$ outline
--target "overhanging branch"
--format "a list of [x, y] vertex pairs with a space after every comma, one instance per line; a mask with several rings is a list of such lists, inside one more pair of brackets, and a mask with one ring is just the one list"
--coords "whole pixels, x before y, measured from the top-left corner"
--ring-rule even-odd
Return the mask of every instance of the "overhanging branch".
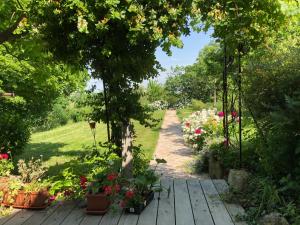
[[0, 44], [2, 44], [7, 41], [11, 41], [21, 37], [26, 33], [20, 34], [14, 34], [13, 32], [16, 30], [20, 23], [26, 16], [25, 14], [22, 14], [16, 21], [12, 26], [3, 31], [0, 31]]

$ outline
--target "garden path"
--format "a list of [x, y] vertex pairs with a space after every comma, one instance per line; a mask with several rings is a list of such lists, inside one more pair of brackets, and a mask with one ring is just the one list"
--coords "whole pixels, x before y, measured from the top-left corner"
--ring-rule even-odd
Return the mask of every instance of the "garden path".
[[[155, 155], [155, 158], [164, 159], [168, 162], [164, 164], [159, 164], [156, 169], [158, 173], [162, 174], [163, 177], [178, 178], [196, 177], [199, 178], [207, 178], [207, 175], [195, 175], [188, 172], [189, 168], [193, 165], [194, 161], [194, 156], [192, 150], [184, 144], [183, 135], [180, 122], [176, 114], [176, 110], [167, 110], [165, 114], [158, 141], [154, 155]], [[154, 159], [151, 163], [152, 166], [155, 167], [156, 163]]]

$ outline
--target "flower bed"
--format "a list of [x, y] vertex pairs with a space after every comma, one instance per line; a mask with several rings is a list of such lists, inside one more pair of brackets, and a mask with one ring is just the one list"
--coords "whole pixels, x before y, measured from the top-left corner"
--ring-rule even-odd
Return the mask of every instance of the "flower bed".
[[202, 111], [197, 111], [193, 113], [187, 118], [184, 119], [182, 124], [183, 134], [184, 141], [193, 149], [197, 151], [201, 151], [206, 143], [208, 142], [209, 137], [214, 136], [222, 136], [222, 116], [217, 113], [216, 109], [210, 110], [203, 109]]

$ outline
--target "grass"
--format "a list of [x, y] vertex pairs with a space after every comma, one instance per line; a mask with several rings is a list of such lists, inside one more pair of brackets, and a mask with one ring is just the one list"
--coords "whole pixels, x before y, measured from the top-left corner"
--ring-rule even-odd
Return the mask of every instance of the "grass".
[[179, 109], [176, 111], [177, 115], [181, 122], [182, 121], [183, 121], [184, 118], [188, 117], [191, 113], [195, 111], [195, 110], [189, 107], [187, 107], [185, 108]]
[[165, 111], [161, 110], [157, 110], [159, 111], [154, 112], [153, 117], [156, 119], [160, 119], [161, 121], [155, 126], [157, 127], [150, 128], [146, 128], [138, 123], [139, 122], [134, 122], [134, 124], [137, 136], [135, 141], [135, 145], [142, 145], [145, 153], [146, 158], [151, 158], [153, 155], [158, 140], [159, 134], [160, 129], [162, 124]]
[[[17, 157], [16, 160], [21, 159], [29, 160], [33, 157], [36, 158], [42, 155], [45, 165], [49, 168], [48, 175], [55, 175], [63, 166], [65, 164], [87, 150], [84, 146], [93, 146], [93, 137], [91, 131], [87, 122], [79, 122], [77, 123], [71, 123], [51, 130], [32, 134], [30, 142], [26, 147], [23, 154]], [[157, 142], [162, 121], [154, 128], [145, 128], [136, 121], [134, 122], [137, 137], [135, 141], [135, 145], [141, 144], [145, 150], [145, 154], [148, 158], [152, 157]], [[96, 133], [96, 138], [97, 142], [104, 142], [107, 140], [106, 125], [101, 123], [97, 124]], [[157, 119], [162, 119], [164, 115], [164, 111], [156, 111], [153, 116]]]

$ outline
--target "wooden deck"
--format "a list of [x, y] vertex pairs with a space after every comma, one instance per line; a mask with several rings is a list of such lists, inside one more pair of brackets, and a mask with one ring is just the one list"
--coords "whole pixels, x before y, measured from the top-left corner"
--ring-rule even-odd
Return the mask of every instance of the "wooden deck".
[[168, 199], [166, 191], [156, 195], [155, 200], [151, 202], [141, 215], [126, 214], [120, 211], [113, 213], [109, 213], [103, 216], [94, 216], [86, 215], [83, 209], [73, 202], [67, 202], [49, 207], [47, 210], [38, 211], [24, 210], [16, 210], [11, 216], [0, 218], [0, 225], [244, 225], [247, 223], [236, 221], [236, 215], [243, 214], [244, 210], [239, 206], [231, 204], [223, 203], [219, 195], [228, 189], [227, 183], [223, 180], [173, 179], [164, 179], [161, 184], [167, 188], [171, 187], [171, 192]]

